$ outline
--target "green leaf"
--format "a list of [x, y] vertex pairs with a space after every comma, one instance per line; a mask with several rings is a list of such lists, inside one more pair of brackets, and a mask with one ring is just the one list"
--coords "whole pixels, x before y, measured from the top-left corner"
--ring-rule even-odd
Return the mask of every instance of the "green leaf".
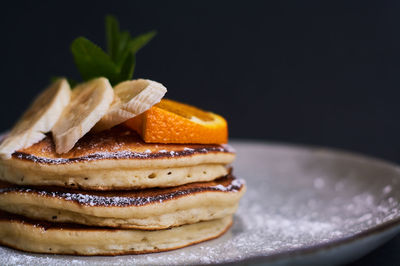
[[136, 53], [142, 48], [149, 42], [152, 40], [157, 33], [156, 31], [150, 31], [150, 32], [143, 34], [140, 35], [134, 38], [130, 41], [130, 51], [134, 53]]
[[[157, 32], [153, 31], [138, 36], [132, 40], [128, 33], [126, 32], [121, 33], [120, 38], [120, 49], [118, 49], [118, 53], [117, 56], [114, 61], [119, 68], [122, 68], [122, 66], [130, 53], [136, 54], [138, 50], [145, 46], [156, 34], [156, 33]], [[128, 38], [127, 39], [125, 34], [128, 34]]]
[[132, 79], [135, 67], [136, 59], [135, 54], [133, 53], [129, 53], [126, 58], [123, 65], [122, 64], [121, 71], [119, 77], [119, 81], [123, 81]]
[[113, 60], [120, 69], [125, 60], [128, 54], [129, 50], [129, 45], [131, 37], [130, 36], [129, 32], [121, 32], [119, 36], [118, 46], [117, 47], [115, 56], [113, 59]]
[[67, 78], [67, 80], [72, 90], [76, 85], [78, 85], [79, 82], [73, 79]]
[[76, 38], [71, 45], [71, 50], [73, 54], [75, 63], [84, 81], [97, 77], [103, 76], [109, 79], [110, 83], [113, 85], [125, 80], [132, 79], [135, 67], [135, 54], [152, 39], [156, 34], [155, 30], [132, 38], [128, 31], [120, 31], [119, 23], [115, 17], [111, 15], [107, 15], [105, 21], [107, 49], [108, 54], [104, 52], [101, 48], [83, 37]]
[[118, 75], [118, 68], [111, 59], [109, 55], [105, 53], [102, 49], [84, 37], [80, 37], [75, 39], [71, 45], [71, 51], [74, 57], [75, 63], [81, 75], [84, 80], [89, 80], [93, 78], [102, 76], [107, 77], [110, 81], [115, 79]]
[[118, 48], [119, 36], [119, 24], [117, 20], [114, 16], [110, 15], [107, 15], [105, 21], [106, 37], [107, 47], [107, 51], [112, 60], [114, 60], [116, 54], [117, 46]]

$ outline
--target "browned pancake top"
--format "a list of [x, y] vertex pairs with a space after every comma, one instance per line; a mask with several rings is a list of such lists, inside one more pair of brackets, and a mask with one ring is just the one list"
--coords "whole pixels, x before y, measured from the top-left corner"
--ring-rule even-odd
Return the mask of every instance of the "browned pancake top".
[[243, 188], [244, 184], [243, 180], [236, 179], [231, 175], [215, 180], [216, 181], [192, 183], [170, 188], [157, 188], [126, 191], [86, 191], [74, 190], [50, 186], [45, 187], [19, 186], [0, 181], [0, 193], [33, 193], [45, 197], [55, 197], [74, 202], [80, 205], [93, 206], [116, 207], [142, 206], [144, 205], [176, 199], [181, 197], [199, 193], [212, 191], [217, 192], [238, 192]]
[[48, 136], [44, 139], [28, 148], [18, 151], [13, 154], [13, 158], [28, 160], [40, 163], [55, 164], [61, 164], [74, 162], [107, 159], [141, 159], [168, 158], [213, 152], [234, 153], [233, 149], [229, 145], [191, 144], [152, 144], [144, 142], [137, 133], [123, 126], [118, 126], [109, 130], [98, 133], [89, 133], [77, 142], [72, 150], [64, 154], [56, 154], [55, 147], [52, 137]]

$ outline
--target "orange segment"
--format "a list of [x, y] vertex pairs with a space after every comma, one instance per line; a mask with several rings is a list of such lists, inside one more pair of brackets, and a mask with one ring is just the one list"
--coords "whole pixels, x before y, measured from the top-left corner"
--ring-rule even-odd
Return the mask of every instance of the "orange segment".
[[193, 106], [166, 99], [162, 99], [160, 103], [153, 106], [148, 111], [125, 122], [126, 125], [139, 133], [145, 142], [154, 143], [188, 143], [211, 144], [218, 144], [227, 143], [228, 137], [228, 132], [227, 123], [225, 119], [219, 115], [201, 110]]

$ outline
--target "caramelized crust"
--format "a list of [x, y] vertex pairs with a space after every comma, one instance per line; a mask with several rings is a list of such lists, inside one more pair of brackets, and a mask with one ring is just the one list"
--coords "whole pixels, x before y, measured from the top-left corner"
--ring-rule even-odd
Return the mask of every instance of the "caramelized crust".
[[192, 183], [170, 188], [154, 188], [128, 191], [124, 190], [104, 191], [85, 191], [52, 186], [19, 186], [2, 181], [0, 181], [0, 194], [13, 192], [16, 193], [30, 193], [37, 194], [41, 196], [62, 198], [61, 199], [75, 202], [80, 205], [99, 206], [113, 206], [117, 207], [140, 206], [174, 200], [200, 193], [211, 192], [237, 192], [244, 188], [244, 181], [236, 179], [231, 175], [209, 182]]
[[30, 218], [54, 222], [66, 222], [96, 226], [105, 226], [117, 228], [123, 228], [147, 230], [157, 230], [221, 218], [234, 214], [237, 208], [239, 201], [246, 189], [244, 181], [229, 176], [210, 182], [193, 183], [170, 188], [159, 188], [125, 191], [82, 191], [74, 189], [67, 189], [58, 187], [20, 186], [4, 183], [0, 183], [0, 210], [25, 216]]
[[118, 126], [109, 130], [98, 133], [89, 133], [79, 140], [72, 150], [64, 154], [57, 154], [55, 151], [55, 146], [51, 136], [49, 135], [41, 141], [27, 148], [18, 151], [13, 154], [13, 158], [28, 160], [40, 163], [51, 164], [63, 164], [75, 162], [108, 159], [137, 159], [174, 158], [199, 154], [212, 153], [235, 153], [228, 145], [198, 144], [152, 144], [144, 142], [137, 133], [123, 126]]

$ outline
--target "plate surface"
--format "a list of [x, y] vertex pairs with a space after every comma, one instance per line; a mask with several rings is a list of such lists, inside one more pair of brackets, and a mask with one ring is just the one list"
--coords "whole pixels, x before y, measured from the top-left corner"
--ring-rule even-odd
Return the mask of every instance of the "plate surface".
[[311, 148], [251, 142], [234, 141], [232, 144], [238, 152], [238, 157], [234, 165], [234, 174], [239, 178], [244, 178], [247, 182], [248, 189], [241, 203], [232, 228], [221, 238], [174, 251], [145, 255], [134, 255], [111, 257], [86, 257], [31, 254], [0, 247], [0, 265], [28, 263], [34, 265], [77, 265], [100, 264], [111, 265], [126, 264], [146, 265], [223, 263], [234, 262], [268, 263], [278, 265], [289, 263], [314, 263], [335, 264], [348, 262], [360, 257], [389, 239], [400, 231], [400, 192], [400, 168], [393, 164], [374, 159], [348, 153], [317, 148]]

